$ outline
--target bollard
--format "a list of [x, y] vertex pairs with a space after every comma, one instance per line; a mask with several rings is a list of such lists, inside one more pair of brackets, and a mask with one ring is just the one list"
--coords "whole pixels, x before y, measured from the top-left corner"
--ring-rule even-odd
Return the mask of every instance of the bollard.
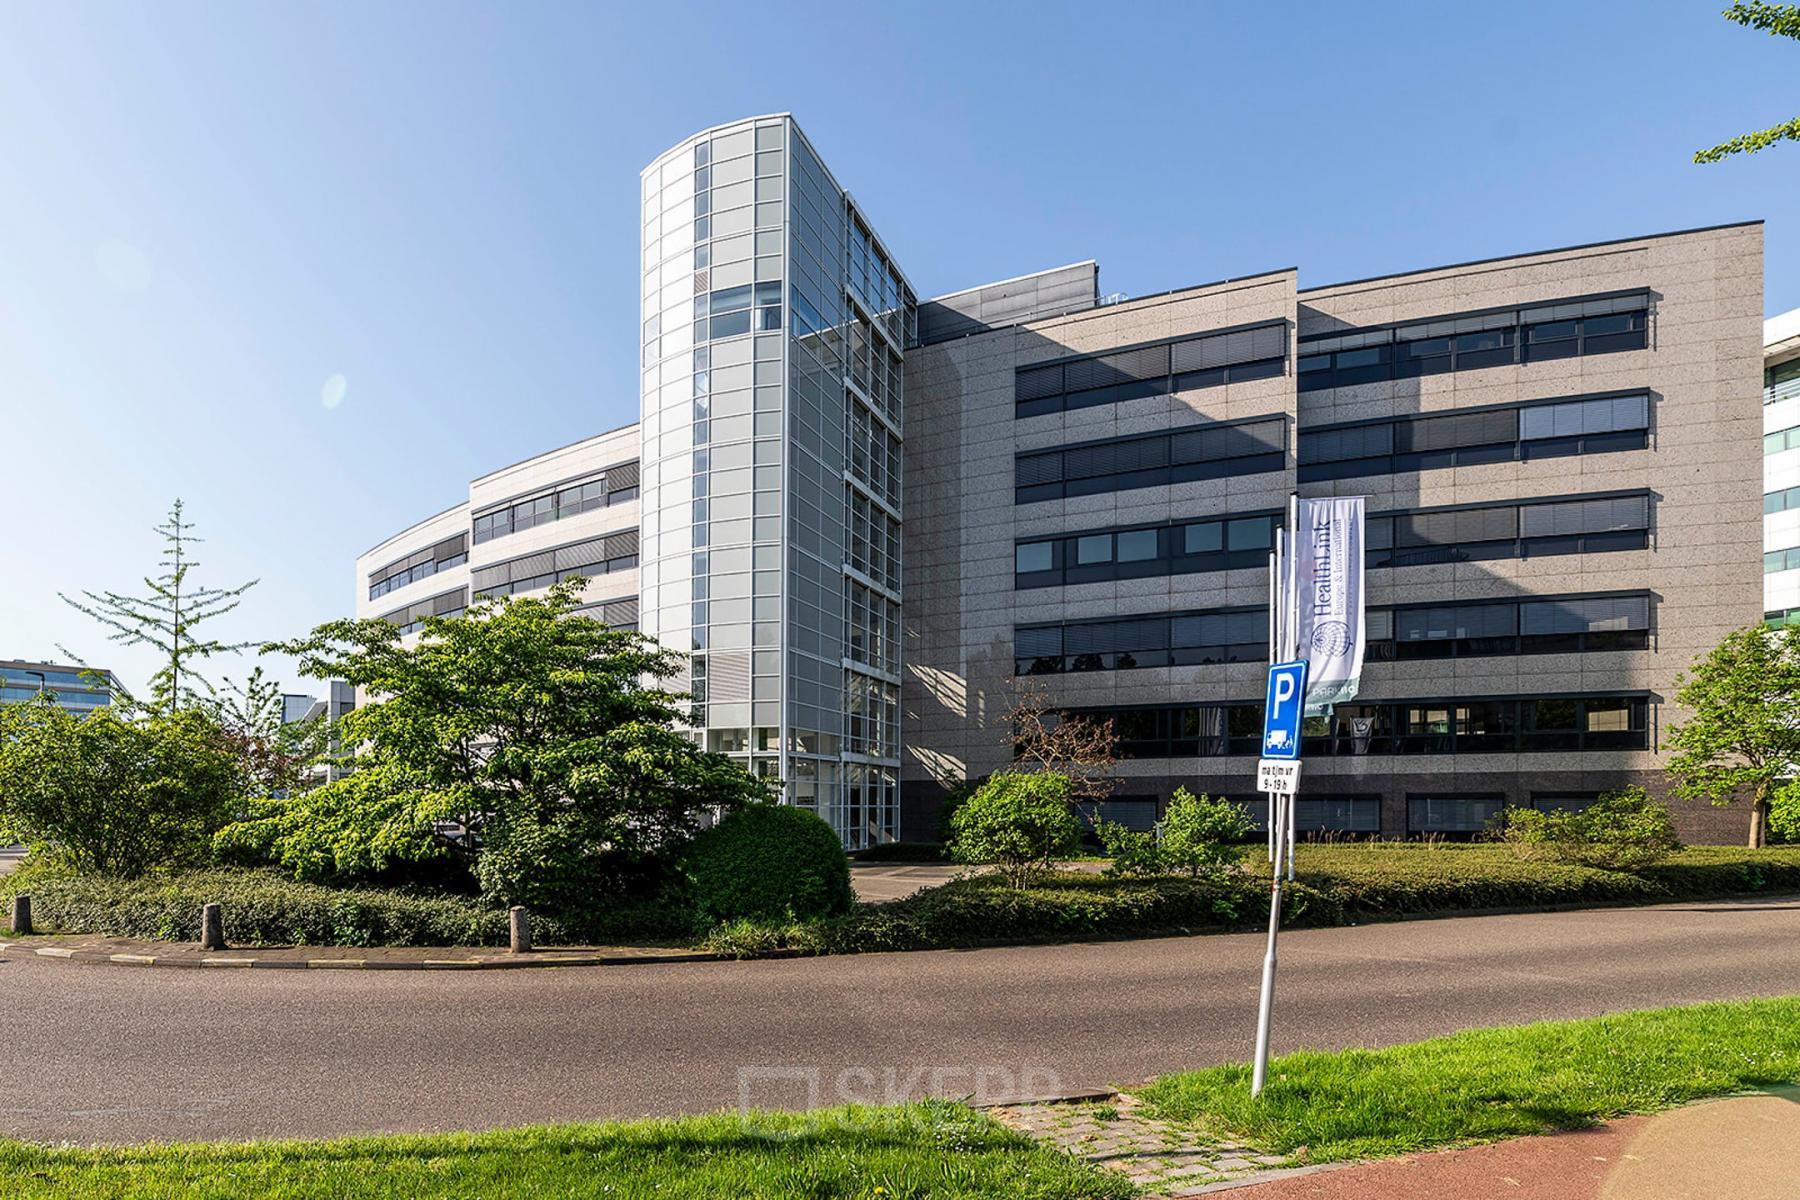
[[33, 933], [30, 895], [21, 893], [12, 898], [10, 921], [10, 931], [15, 934], [27, 935]]
[[529, 916], [526, 908], [522, 906], [513, 906], [510, 910], [510, 951], [515, 954], [526, 953], [532, 951], [532, 943]]
[[219, 903], [207, 903], [202, 907], [201, 928], [201, 949], [206, 950], [223, 950], [227, 948], [223, 933], [221, 909]]

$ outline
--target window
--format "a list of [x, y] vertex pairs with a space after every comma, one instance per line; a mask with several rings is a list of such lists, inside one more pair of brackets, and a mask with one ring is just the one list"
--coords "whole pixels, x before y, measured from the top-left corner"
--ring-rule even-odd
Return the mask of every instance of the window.
[[1183, 553], [1190, 555], [1215, 553], [1223, 549], [1223, 538], [1225, 523], [1215, 521], [1183, 526]]
[[1038, 542], [1021, 544], [1015, 548], [1015, 570], [1020, 575], [1050, 571], [1053, 565], [1054, 542]]
[[1018, 369], [1015, 375], [1015, 414], [1018, 418], [1117, 403], [1157, 395], [1281, 375], [1286, 367], [1287, 327], [1283, 321], [1240, 329]]
[[1110, 534], [1082, 536], [1076, 539], [1076, 565], [1090, 565], [1112, 561], [1112, 538]]
[[469, 600], [469, 590], [465, 587], [446, 592], [398, 610], [383, 615], [382, 619], [399, 627], [402, 634], [409, 634], [423, 630], [425, 618], [431, 616], [450, 618], [459, 616], [466, 610]]
[[1438, 794], [1407, 797], [1409, 835], [1435, 835], [1466, 839], [1482, 833], [1504, 806], [1504, 798], [1498, 795]]
[[[1306, 756], [1362, 757], [1509, 753], [1539, 751], [1578, 752], [1649, 749], [1647, 696], [1504, 697], [1341, 704], [1327, 718], [1310, 719], [1302, 737]], [[1116, 721], [1121, 757], [1176, 758], [1199, 756], [1257, 755], [1260, 751], [1261, 703], [1243, 702], [1079, 710], [1087, 715]]]
[[1015, 587], [1020, 589], [1173, 574], [1182, 574], [1265, 566], [1279, 517], [1272, 514], [1249, 516], [1146, 528], [1095, 531], [1018, 543], [1015, 548]]
[[1649, 598], [1647, 593], [1519, 600], [1369, 610], [1367, 617], [1367, 656], [1374, 661], [1644, 649], [1649, 645]]
[[1266, 613], [1259, 609], [1165, 614], [1135, 618], [1020, 627], [1015, 630], [1014, 674], [1023, 676], [1069, 672], [1126, 670], [1177, 665], [1267, 661], [1268, 653]]
[[1647, 347], [1649, 294], [1636, 292], [1584, 300], [1556, 301], [1524, 308], [1457, 314], [1426, 321], [1301, 338], [1299, 346], [1299, 389], [1305, 391], [1494, 366], [1638, 349]]
[[1774, 403], [1782, 399], [1800, 395], [1800, 357], [1765, 369], [1765, 382], [1764, 401], [1765, 405]]
[[1787, 570], [1800, 569], [1800, 547], [1767, 552], [1763, 555], [1763, 568], [1765, 573], [1774, 573]]
[[1153, 560], [1157, 557], [1158, 539], [1157, 530], [1137, 530], [1118, 534], [1116, 539], [1117, 559], [1121, 563]]
[[1287, 420], [1282, 415], [1225, 424], [1186, 428], [1164, 434], [1110, 440], [1052, 450], [1017, 454], [1015, 461], [1015, 502], [1019, 503], [1104, 493], [1197, 480], [1281, 470], [1285, 464]]
[[1354, 425], [1302, 431], [1299, 436], [1299, 479], [1304, 482], [1644, 448], [1648, 437], [1648, 397], [1637, 393]]
[[1366, 531], [1370, 567], [1395, 567], [1435, 563], [1643, 549], [1648, 545], [1649, 493], [1640, 492], [1527, 503], [1420, 510], [1412, 513], [1370, 516]]
[[1789, 449], [1800, 449], [1800, 425], [1765, 435], [1763, 441], [1763, 451], [1765, 455], [1777, 454]]
[[1764, 500], [1764, 515], [1790, 510], [1800, 509], [1800, 486], [1795, 486], [1773, 492], [1767, 493]]
[[1582, 812], [1598, 800], [1600, 793], [1546, 793], [1532, 792], [1531, 797], [1531, 807], [1540, 811]]
[[634, 528], [538, 552], [500, 563], [476, 568], [473, 573], [473, 587], [477, 598], [523, 593], [548, 587], [569, 575], [597, 576], [638, 566], [639, 532]]
[[370, 575], [369, 598], [372, 600], [419, 580], [425, 579], [443, 570], [465, 563], [468, 556], [466, 535], [459, 534], [402, 559], [396, 560]]
[[637, 498], [639, 492], [640, 474], [639, 464], [634, 461], [615, 466], [588, 478], [567, 483], [552, 491], [504, 505], [475, 515], [472, 522], [473, 544], [482, 544], [495, 538]]

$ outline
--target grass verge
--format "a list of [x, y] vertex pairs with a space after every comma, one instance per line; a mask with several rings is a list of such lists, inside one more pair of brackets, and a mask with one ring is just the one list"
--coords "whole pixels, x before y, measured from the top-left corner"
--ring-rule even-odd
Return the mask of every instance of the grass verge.
[[623, 1123], [549, 1126], [479, 1134], [383, 1136], [330, 1141], [150, 1146], [97, 1150], [0, 1143], [0, 1170], [8, 1198], [180, 1196], [188, 1200], [246, 1197], [482, 1197], [486, 1200], [553, 1196], [627, 1198], [845, 1197], [888, 1200], [948, 1197], [1108, 1200], [1134, 1194], [1124, 1177], [1104, 1173], [1020, 1136], [966, 1107], [943, 1101], [882, 1108], [846, 1108], [802, 1114], [751, 1113]]
[[1377, 1050], [1299, 1052], [1274, 1059], [1263, 1097], [1251, 1099], [1249, 1065], [1234, 1065], [1165, 1076], [1140, 1093], [1157, 1116], [1277, 1153], [1317, 1162], [1389, 1156], [1443, 1146], [1587, 1127], [1610, 1117], [1649, 1112], [1704, 1098], [1800, 1081], [1800, 996], [1630, 1012], [1591, 1019], [1469, 1031], [1429, 1041]]

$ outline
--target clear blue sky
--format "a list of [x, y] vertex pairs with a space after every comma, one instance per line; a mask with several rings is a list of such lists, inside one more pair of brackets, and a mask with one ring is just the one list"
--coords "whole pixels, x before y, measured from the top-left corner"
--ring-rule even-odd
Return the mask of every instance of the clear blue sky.
[[748, 114], [791, 109], [925, 296], [1092, 256], [1106, 290], [1140, 294], [1296, 264], [1306, 284], [1656, 231], [1766, 217], [1768, 312], [1800, 306], [1800, 145], [1705, 169], [1689, 164], [1693, 149], [1800, 114], [1800, 46], [1726, 24], [1713, 3], [1302, 5], [1081, 3], [823, 4], [8, 4], [0, 9], [0, 459], [11, 516], [0, 528], [0, 657], [54, 657], [59, 642], [141, 686], [152, 659], [118, 651], [55, 597], [58, 589], [129, 587], [155, 560], [150, 527], [177, 494], [207, 535], [206, 578], [263, 580], [221, 633], [246, 638], [292, 635], [353, 608], [355, 555], [399, 528], [461, 499], [471, 476], [635, 418], [637, 170], [691, 130]]

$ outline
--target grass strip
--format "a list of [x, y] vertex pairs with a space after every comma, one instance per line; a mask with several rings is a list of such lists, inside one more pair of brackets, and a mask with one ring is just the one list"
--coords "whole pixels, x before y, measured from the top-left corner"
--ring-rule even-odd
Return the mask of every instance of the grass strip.
[[478, 1134], [378, 1136], [328, 1141], [153, 1145], [113, 1149], [80, 1149], [0, 1142], [0, 1176], [6, 1197], [180, 1197], [184, 1200], [235, 1198], [481, 1197], [490, 1200], [514, 1197], [713, 1198], [908, 1200], [948, 1197], [1108, 1200], [1134, 1194], [1122, 1176], [1104, 1173], [1030, 1140], [963, 1106], [944, 1101], [887, 1107], [822, 1110], [805, 1114], [749, 1113], [621, 1123], [541, 1126]]
[[1389, 1156], [1432, 1148], [1587, 1127], [1612, 1117], [1656, 1111], [1686, 1102], [1800, 1081], [1800, 996], [1628, 1012], [1590, 1019], [1467, 1031], [1423, 1042], [1377, 1050], [1301, 1051], [1275, 1059], [1262, 1097], [1251, 1099], [1249, 1065], [1233, 1065], [1165, 1076], [1140, 1093], [1157, 1116], [1271, 1152], [1317, 1162]]

